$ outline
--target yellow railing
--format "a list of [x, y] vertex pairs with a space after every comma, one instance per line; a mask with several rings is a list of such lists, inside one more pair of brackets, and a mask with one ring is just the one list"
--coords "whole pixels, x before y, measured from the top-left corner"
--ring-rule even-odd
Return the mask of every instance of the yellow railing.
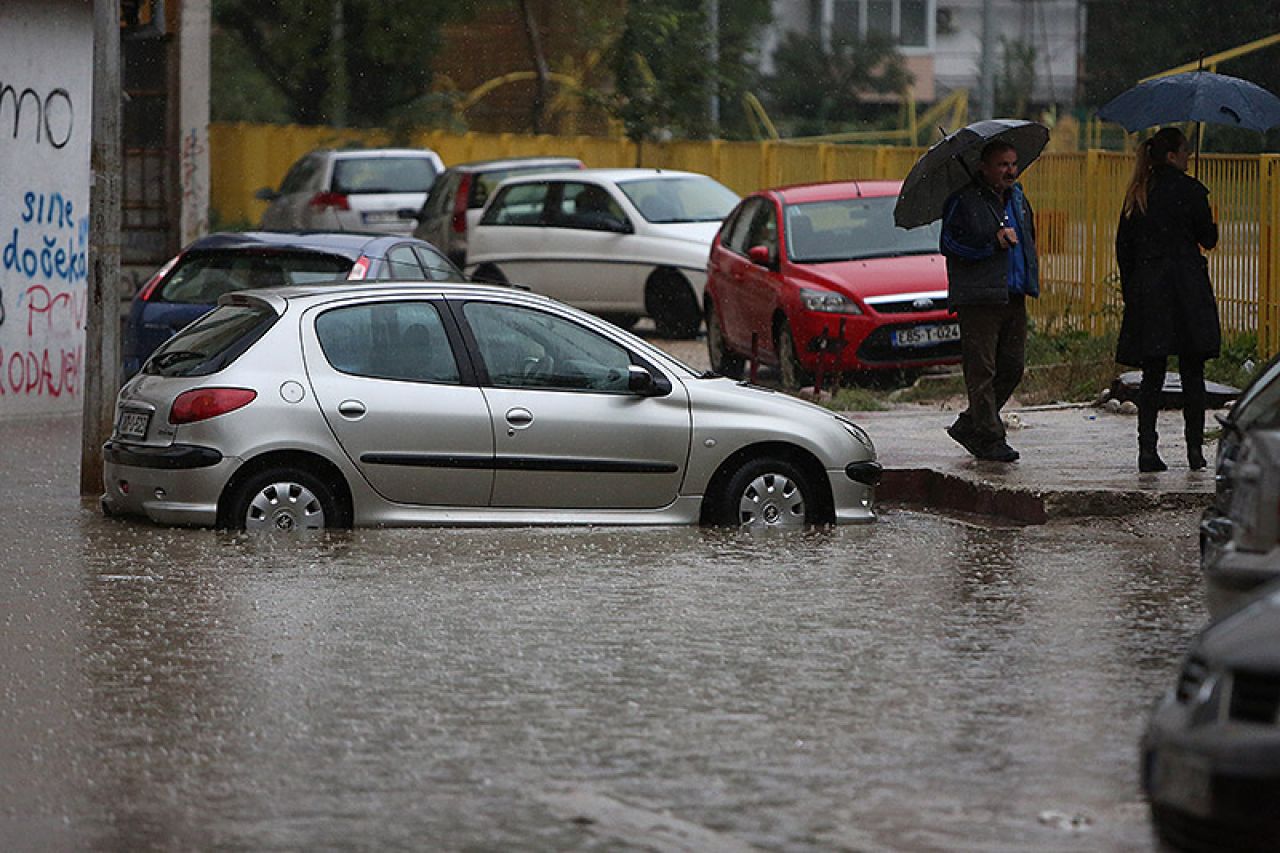
[[[555, 153], [576, 156], [592, 167], [644, 165], [709, 173], [740, 194], [768, 186], [852, 178], [902, 179], [924, 149], [901, 146], [873, 146], [793, 142], [676, 141], [638, 145], [622, 138], [530, 136], [510, 134], [454, 134], [432, 130], [396, 142], [434, 149], [447, 164], [487, 158]], [[1099, 333], [1118, 326], [1120, 301], [1114, 254], [1114, 233], [1132, 155], [1094, 150], [1076, 153], [1045, 153], [1022, 179], [1036, 211], [1042, 266], [1042, 296], [1032, 310], [1037, 322], [1045, 326]], [[1257, 332], [1261, 354], [1280, 352], [1280, 155], [1203, 155], [1198, 176], [1208, 186], [1221, 233], [1220, 244], [1209, 256], [1210, 270], [1218, 298], [1224, 331], [1231, 333]], [[214, 124], [211, 128], [212, 208], [218, 222], [230, 225], [256, 224], [265, 205], [252, 197], [257, 188], [278, 186], [286, 170], [299, 156], [314, 148], [352, 144], [376, 146], [390, 143], [387, 133], [289, 125]]]

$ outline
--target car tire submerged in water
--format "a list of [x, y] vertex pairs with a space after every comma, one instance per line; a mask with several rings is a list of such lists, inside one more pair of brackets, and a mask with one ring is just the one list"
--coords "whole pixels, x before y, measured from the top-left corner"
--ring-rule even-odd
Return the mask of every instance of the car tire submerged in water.
[[708, 301], [705, 319], [707, 330], [707, 342], [710, 365], [713, 371], [723, 376], [736, 379], [742, 378], [744, 372], [745, 360], [728, 349], [715, 305]]
[[288, 468], [271, 468], [250, 476], [236, 488], [229, 502], [228, 526], [234, 529], [252, 531], [267, 530], [290, 531], [308, 529], [340, 528], [351, 526], [348, 514], [331, 486], [310, 472]]
[[796, 527], [819, 523], [816, 486], [804, 472], [791, 462], [776, 457], [763, 457], [747, 461], [729, 478], [713, 513], [713, 522], [726, 526], [758, 528]]
[[702, 320], [695, 295], [687, 278], [677, 270], [661, 269], [651, 275], [645, 290], [645, 304], [647, 312], [654, 322], [657, 334], [663, 338], [687, 339], [696, 337]]

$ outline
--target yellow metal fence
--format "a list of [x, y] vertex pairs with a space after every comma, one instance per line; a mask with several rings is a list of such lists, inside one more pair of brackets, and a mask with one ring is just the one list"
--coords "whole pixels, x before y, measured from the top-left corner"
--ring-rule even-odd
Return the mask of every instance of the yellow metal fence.
[[[619, 138], [534, 136], [507, 134], [456, 134], [434, 131], [418, 133], [402, 143], [436, 150], [446, 164], [509, 156], [552, 154], [575, 156], [594, 167], [641, 165], [695, 171], [711, 175], [741, 194], [767, 186], [853, 178], [903, 179], [924, 148], [781, 142], [679, 141], [638, 145]], [[1042, 326], [1100, 333], [1119, 325], [1120, 295], [1114, 256], [1114, 234], [1132, 155], [1094, 151], [1044, 154], [1022, 179], [1036, 212], [1042, 267], [1042, 295], [1032, 313]], [[1280, 155], [1205, 155], [1199, 160], [1199, 177], [1208, 186], [1220, 230], [1220, 246], [1209, 254], [1210, 272], [1218, 298], [1223, 328], [1228, 333], [1256, 333], [1262, 355], [1280, 352]], [[266, 205], [253, 197], [257, 188], [278, 186], [289, 165], [312, 148], [389, 144], [387, 133], [292, 125], [223, 124], [211, 125], [211, 206], [216, 221], [228, 225], [256, 224]]]

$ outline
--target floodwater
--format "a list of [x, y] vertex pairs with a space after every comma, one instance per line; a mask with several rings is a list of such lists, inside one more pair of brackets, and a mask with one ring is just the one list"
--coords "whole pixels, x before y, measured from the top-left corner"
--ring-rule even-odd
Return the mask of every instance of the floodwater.
[[80, 424], [73, 418], [0, 424], [5, 479], [0, 584], [0, 843], [3, 850], [300, 849], [563, 850], [1155, 850], [1137, 775], [1137, 740], [1153, 698], [1171, 685], [1180, 653], [1203, 619], [1197, 583], [1194, 513], [1175, 512], [1073, 525], [993, 527], [891, 507], [876, 525], [789, 535], [754, 535], [703, 529], [407, 529], [277, 538], [174, 529], [104, 518], [76, 496]]

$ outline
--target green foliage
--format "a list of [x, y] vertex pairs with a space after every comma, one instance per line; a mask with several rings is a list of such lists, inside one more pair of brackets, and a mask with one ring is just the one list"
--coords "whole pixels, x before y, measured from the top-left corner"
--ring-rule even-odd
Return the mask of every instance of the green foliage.
[[1037, 52], [1034, 46], [1023, 41], [1001, 36], [1002, 61], [996, 89], [996, 111], [998, 115], [1012, 117], [1028, 117], [1028, 105], [1033, 92], [1036, 78], [1035, 67]]
[[1242, 389], [1246, 386], [1258, 368], [1262, 366], [1263, 360], [1259, 357], [1257, 337], [1255, 333], [1244, 333], [1224, 336], [1220, 356], [1206, 363], [1205, 370], [1206, 379]]
[[[220, 44], [236, 43], [215, 65], [215, 72], [227, 71], [229, 63], [242, 63], [256, 71], [215, 77], [215, 115], [225, 119], [243, 117], [229, 114], [258, 99], [274, 105], [267, 108], [296, 122], [311, 124], [338, 123], [354, 126], [377, 126], [430, 90], [432, 60], [438, 51], [442, 25], [463, 15], [469, 6], [442, 0], [331, 0], [322, 4], [311, 0], [213, 0], [212, 13]], [[239, 90], [219, 93], [219, 89], [230, 84]]]
[[789, 120], [798, 134], [813, 135], [843, 130], [855, 122], [873, 118], [881, 112], [880, 105], [867, 103], [867, 95], [901, 92], [912, 81], [904, 60], [889, 37], [872, 33], [864, 40], [836, 40], [828, 48], [816, 37], [793, 32], [785, 35], [774, 54], [775, 73], [766, 81], [765, 91], [770, 107], [780, 119]]

